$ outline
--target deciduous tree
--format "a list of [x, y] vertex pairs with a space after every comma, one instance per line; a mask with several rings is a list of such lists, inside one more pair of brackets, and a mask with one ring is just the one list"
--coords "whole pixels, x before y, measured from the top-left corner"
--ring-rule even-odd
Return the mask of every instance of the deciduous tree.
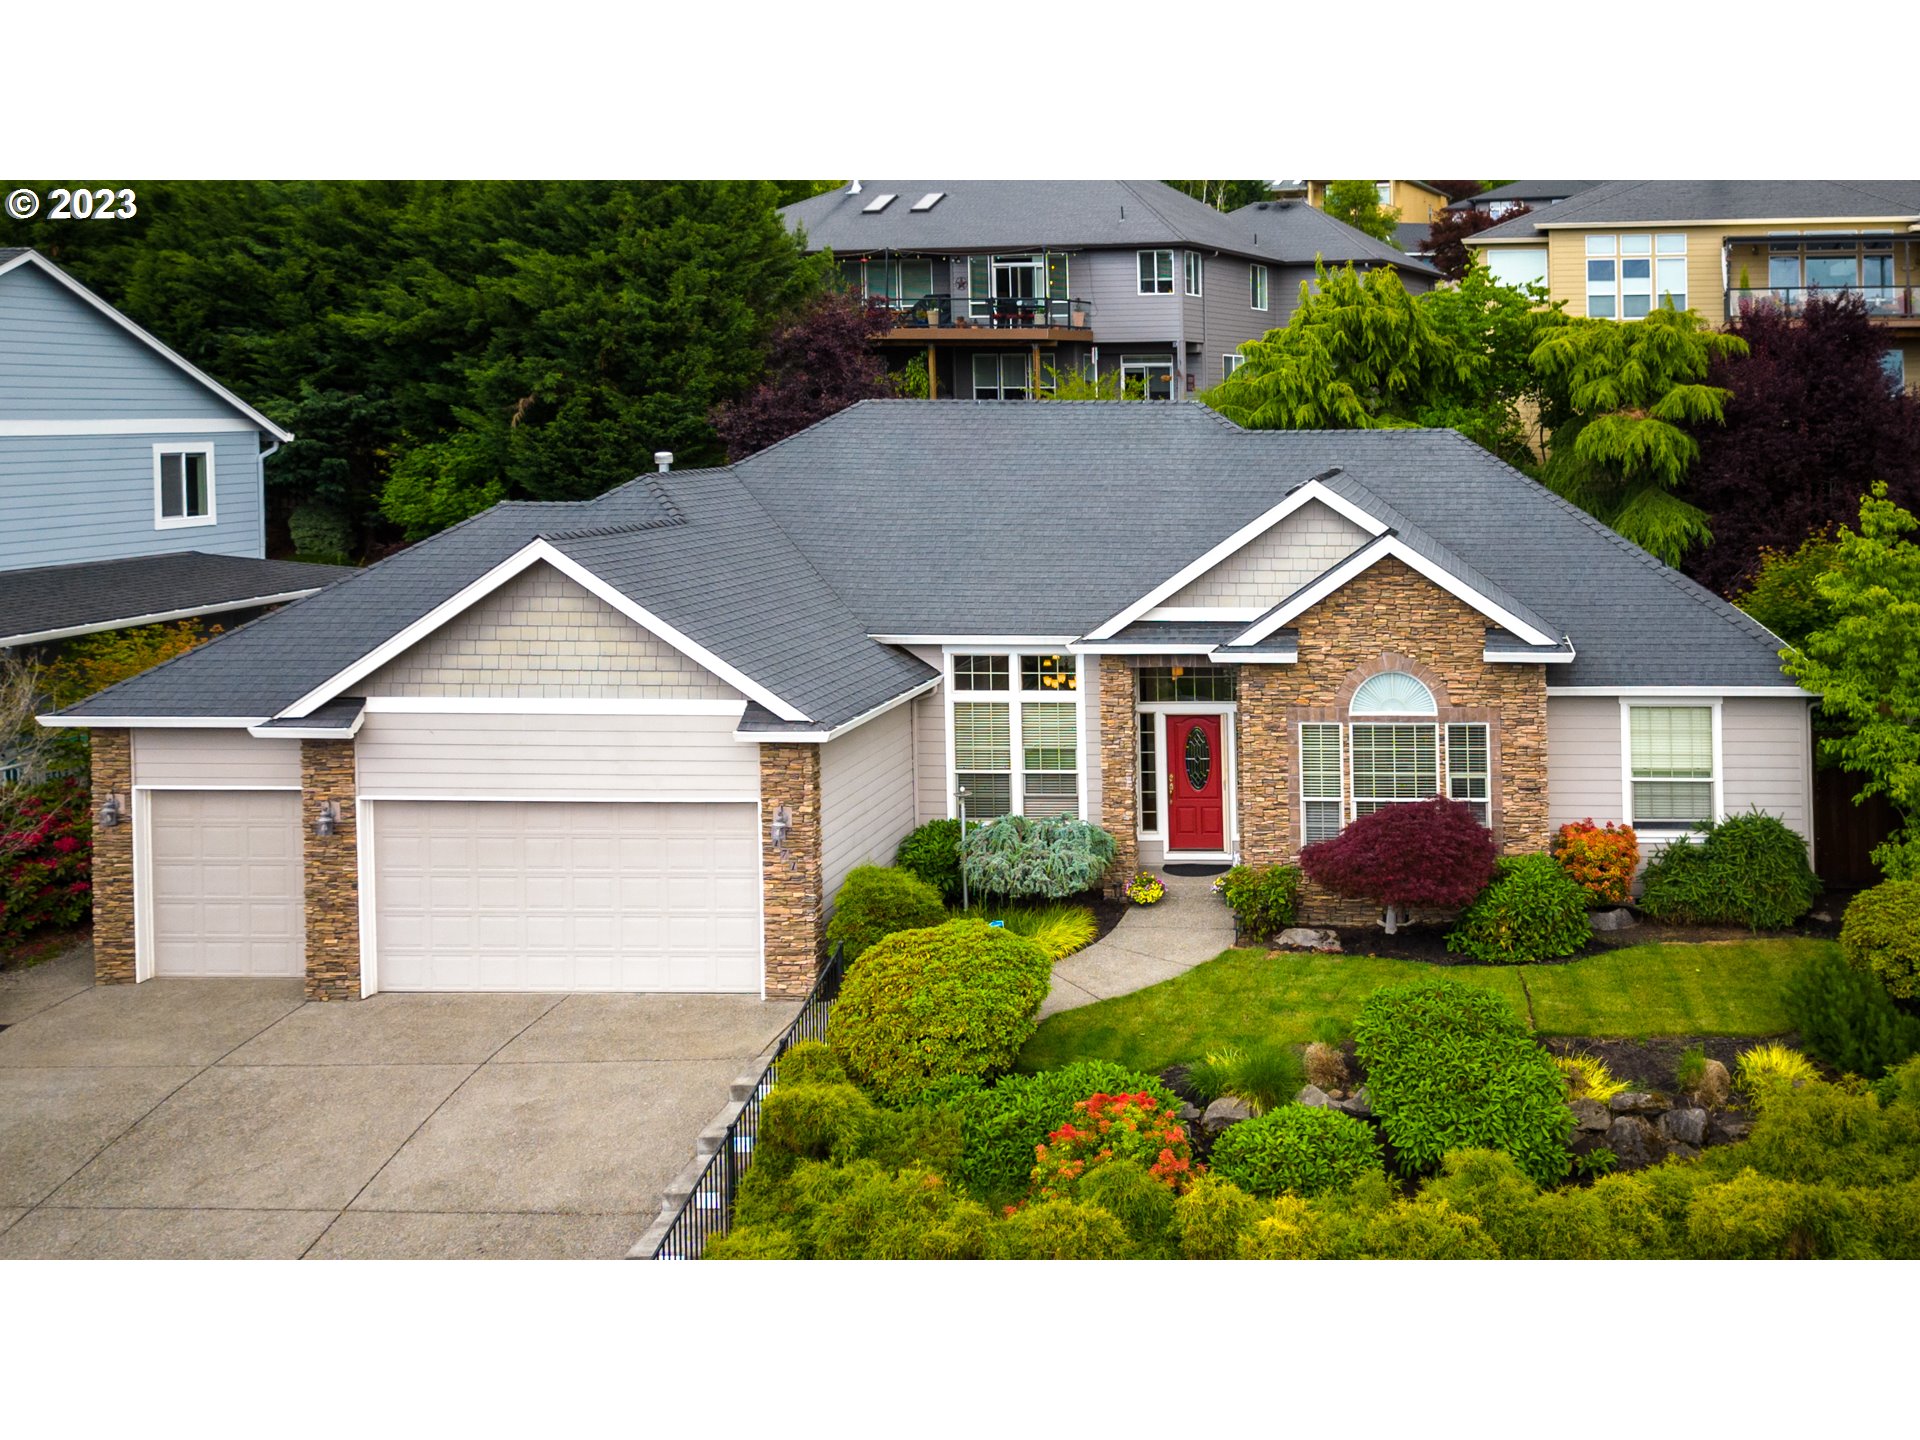
[[850, 294], [833, 290], [816, 297], [806, 310], [772, 337], [768, 375], [753, 391], [715, 411], [715, 425], [726, 445], [729, 460], [744, 458], [860, 400], [892, 395], [885, 362], [872, 342], [888, 328], [888, 317]]
[[1531, 212], [1531, 207], [1521, 206], [1497, 218], [1484, 211], [1471, 209], [1459, 211], [1443, 210], [1430, 224], [1426, 246], [1433, 263], [1449, 278], [1459, 280], [1466, 274], [1475, 257], [1472, 250], [1464, 243], [1467, 237]]
[[1379, 204], [1377, 182], [1365, 180], [1327, 181], [1323, 203], [1324, 212], [1377, 239], [1391, 243], [1401, 216], [1400, 209]]

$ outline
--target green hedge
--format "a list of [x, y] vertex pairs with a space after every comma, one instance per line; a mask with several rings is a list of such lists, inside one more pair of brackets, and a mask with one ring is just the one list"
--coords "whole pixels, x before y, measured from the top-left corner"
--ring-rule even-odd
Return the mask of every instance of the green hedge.
[[919, 826], [902, 839], [895, 853], [895, 865], [910, 871], [940, 892], [948, 902], [958, 901], [962, 892], [960, 870], [960, 822], [956, 819], [939, 819]]
[[1700, 841], [1673, 839], [1646, 865], [1642, 909], [1659, 919], [1698, 924], [1744, 924], [1754, 931], [1788, 928], [1811, 908], [1821, 889], [1810, 869], [1805, 841], [1776, 817], [1755, 811], [1696, 828]]
[[1492, 884], [1464, 911], [1446, 939], [1447, 949], [1490, 964], [1522, 964], [1575, 955], [1590, 942], [1593, 932], [1588, 913], [1588, 892], [1549, 854], [1529, 854], [1496, 860]]
[[1291, 1104], [1228, 1127], [1215, 1141], [1209, 1158], [1212, 1172], [1253, 1194], [1265, 1197], [1285, 1193], [1308, 1196], [1345, 1188], [1364, 1175], [1381, 1170], [1381, 1149], [1371, 1125], [1331, 1108]]
[[1874, 975], [1850, 965], [1843, 955], [1824, 949], [1810, 956], [1789, 980], [1782, 996], [1786, 1013], [1805, 1050], [1835, 1069], [1873, 1078], [1920, 1051], [1920, 1018], [1900, 1010]]
[[885, 936], [902, 931], [940, 925], [946, 918], [946, 909], [939, 892], [908, 870], [867, 865], [854, 868], [847, 876], [838, 893], [826, 933], [829, 946], [844, 945], [846, 960], [852, 961]]

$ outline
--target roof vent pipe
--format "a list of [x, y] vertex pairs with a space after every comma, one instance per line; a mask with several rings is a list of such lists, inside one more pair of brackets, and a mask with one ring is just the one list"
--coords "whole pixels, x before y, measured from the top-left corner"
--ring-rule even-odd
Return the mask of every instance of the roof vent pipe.
[[653, 457], [659, 473], [666, 473], [670, 471], [674, 456], [674, 452], [662, 450], [654, 453]]
[[850, 185], [846, 193], [850, 195], [856, 195], [862, 193], [862, 186], [860, 181], [856, 179], [850, 182]]

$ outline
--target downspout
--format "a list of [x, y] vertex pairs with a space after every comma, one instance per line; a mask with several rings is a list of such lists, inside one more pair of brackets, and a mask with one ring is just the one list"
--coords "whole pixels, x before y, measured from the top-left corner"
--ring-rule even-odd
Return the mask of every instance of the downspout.
[[260, 471], [260, 504], [258, 530], [259, 553], [262, 558], [266, 556], [265, 521], [266, 499], [265, 464], [281, 447], [281, 442], [275, 438], [267, 448], [259, 453]]

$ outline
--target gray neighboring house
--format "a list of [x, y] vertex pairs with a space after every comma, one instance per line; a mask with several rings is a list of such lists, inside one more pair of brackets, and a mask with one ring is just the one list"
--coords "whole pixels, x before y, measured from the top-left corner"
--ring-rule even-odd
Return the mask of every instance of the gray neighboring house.
[[[888, 862], [914, 824], [955, 814], [1075, 814], [1109, 828], [1120, 846], [1108, 887], [1163, 861], [1278, 863], [1378, 807], [1444, 794], [1471, 806], [1506, 852], [1542, 850], [1565, 820], [1632, 820], [1651, 851], [1694, 823], [1759, 806], [1811, 837], [1810, 697], [1781, 673], [1776, 636], [1453, 431], [1250, 432], [1201, 405], [867, 401], [727, 468], [648, 475], [590, 502], [504, 504], [46, 720], [91, 728], [95, 794], [131, 819], [95, 832], [95, 973], [105, 983], [168, 975], [301, 975], [311, 997], [352, 999], [381, 990], [611, 990], [801, 995], [813, 978], [834, 896], [853, 865]], [[1367, 918], [1309, 889], [1309, 920]]]
[[1225, 215], [1159, 181], [868, 180], [787, 206], [781, 213], [813, 251], [831, 250], [855, 292], [894, 312], [884, 343], [898, 364], [923, 353], [939, 399], [1024, 399], [1047, 384], [1047, 371], [1115, 375], [1140, 385], [1149, 399], [1179, 399], [1218, 383], [1239, 360], [1239, 346], [1287, 323], [1318, 257], [1331, 264], [1396, 267], [1412, 290], [1428, 289], [1440, 277], [1433, 268], [1298, 201], [1260, 202]]
[[266, 559], [263, 459], [293, 436], [31, 249], [0, 249], [0, 649], [48, 643], [77, 635], [170, 619], [253, 610], [308, 595], [350, 571]]
[[1540, 209], [1567, 199], [1606, 182], [1591, 180], [1520, 180], [1493, 187], [1469, 197], [1449, 203], [1445, 208], [1452, 211], [1480, 211], [1498, 220], [1522, 207]]

